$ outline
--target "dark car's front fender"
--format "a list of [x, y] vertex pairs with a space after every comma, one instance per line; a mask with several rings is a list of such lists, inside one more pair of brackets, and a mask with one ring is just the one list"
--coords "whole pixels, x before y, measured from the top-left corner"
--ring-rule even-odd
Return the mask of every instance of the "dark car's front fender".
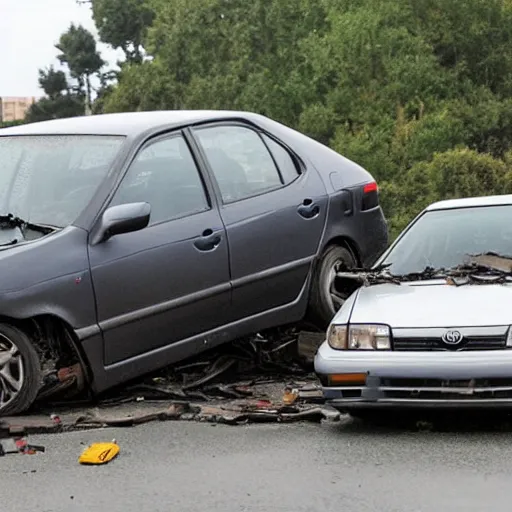
[[96, 322], [95, 304], [87, 253], [87, 232], [79, 228], [69, 227], [61, 231], [37, 240], [0, 251], [0, 315], [20, 319], [25, 319], [41, 315], [52, 315], [62, 319], [75, 331], [94, 326]]

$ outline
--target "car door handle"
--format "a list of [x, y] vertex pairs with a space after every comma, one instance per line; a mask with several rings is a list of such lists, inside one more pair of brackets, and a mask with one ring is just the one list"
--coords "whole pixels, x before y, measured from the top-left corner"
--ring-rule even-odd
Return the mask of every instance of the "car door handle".
[[318, 206], [314, 203], [312, 199], [305, 199], [301, 205], [300, 204], [297, 210], [298, 212], [303, 218], [310, 219], [315, 217], [318, 215], [320, 210]]
[[207, 229], [202, 233], [201, 237], [195, 240], [194, 244], [197, 249], [201, 251], [210, 251], [216, 248], [220, 243], [222, 238], [219, 231], [214, 232], [212, 229]]

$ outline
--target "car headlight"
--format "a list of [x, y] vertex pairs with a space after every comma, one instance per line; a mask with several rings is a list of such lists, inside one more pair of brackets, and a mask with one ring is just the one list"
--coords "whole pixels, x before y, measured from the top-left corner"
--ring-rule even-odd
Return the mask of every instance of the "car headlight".
[[512, 348], [512, 326], [510, 326], [508, 331], [506, 343], [506, 346], [510, 348], [511, 346]]
[[332, 325], [329, 330], [327, 338], [328, 343], [331, 348], [339, 350], [391, 350], [391, 338], [390, 329], [388, 325], [366, 324], [350, 324], [348, 325]]

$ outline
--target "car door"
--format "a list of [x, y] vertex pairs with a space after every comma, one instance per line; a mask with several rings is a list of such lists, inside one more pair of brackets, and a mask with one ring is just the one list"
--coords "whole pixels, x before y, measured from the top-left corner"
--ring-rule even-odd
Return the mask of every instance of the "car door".
[[182, 134], [173, 134], [147, 143], [137, 154], [113, 197], [110, 206], [143, 201], [151, 205], [150, 226], [140, 231], [116, 236], [103, 243], [89, 247], [91, 267], [97, 306], [98, 321], [104, 336], [106, 365], [118, 362], [201, 333], [223, 324], [227, 320], [230, 301], [230, 282], [227, 240], [218, 209], [207, 189], [189, 148]]
[[314, 169], [307, 169], [293, 153], [278, 140], [248, 125], [236, 123], [222, 123], [194, 128], [193, 134], [216, 182], [219, 199], [222, 203], [221, 214], [227, 233], [229, 248], [234, 317], [244, 318], [296, 301], [304, 287], [321, 239], [326, 217], [327, 194], [320, 177]]

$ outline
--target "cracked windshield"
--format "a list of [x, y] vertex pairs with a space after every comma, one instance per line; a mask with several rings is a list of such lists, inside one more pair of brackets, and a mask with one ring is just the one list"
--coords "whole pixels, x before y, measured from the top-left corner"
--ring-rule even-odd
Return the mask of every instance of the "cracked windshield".
[[502, 512], [508, 512], [512, 501], [510, 441], [512, 427], [512, 0], [0, 0], [0, 512], [204, 512]]

